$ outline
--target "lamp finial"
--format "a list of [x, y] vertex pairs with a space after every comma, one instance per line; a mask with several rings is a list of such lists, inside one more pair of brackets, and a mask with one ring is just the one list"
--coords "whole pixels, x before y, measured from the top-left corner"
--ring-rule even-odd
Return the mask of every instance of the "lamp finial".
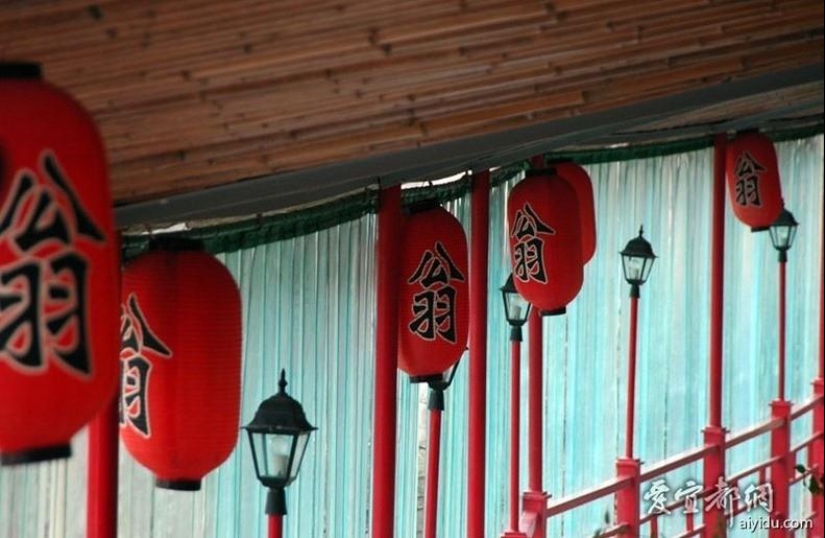
[[280, 375], [279, 383], [278, 384], [279, 388], [279, 392], [282, 394], [286, 394], [286, 388], [288, 384], [286, 380], [285, 369], [282, 369]]

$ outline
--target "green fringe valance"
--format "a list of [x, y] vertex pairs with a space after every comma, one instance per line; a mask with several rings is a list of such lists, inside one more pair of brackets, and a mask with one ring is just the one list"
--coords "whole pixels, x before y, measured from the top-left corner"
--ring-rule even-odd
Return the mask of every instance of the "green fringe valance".
[[[244, 249], [309, 234], [360, 218], [367, 214], [376, 212], [378, 205], [378, 191], [376, 187], [332, 201], [297, 210], [180, 232], [172, 232], [175, 236], [202, 241], [208, 251], [216, 254]], [[713, 136], [663, 143], [602, 149], [590, 151], [556, 152], [545, 154], [546, 159], [570, 159], [582, 165], [650, 158], [701, 150], [713, 145]], [[469, 191], [471, 182], [470, 177], [466, 176], [459, 180], [448, 184], [406, 189], [402, 193], [402, 204], [407, 205], [423, 199], [436, 199], [443, 203], [459, 198]], [[767, 133], [776, 142], [807, 138], [824, 133], [822, 123], [806, 128]], [[129, 259], [146, 249], [149, 241], [149, 234], [123, 236], [124, 259]], [[529, 166], [526, 161], [495, 170], [491, 176], [491, 185], [496, 186], [510, 180]]]

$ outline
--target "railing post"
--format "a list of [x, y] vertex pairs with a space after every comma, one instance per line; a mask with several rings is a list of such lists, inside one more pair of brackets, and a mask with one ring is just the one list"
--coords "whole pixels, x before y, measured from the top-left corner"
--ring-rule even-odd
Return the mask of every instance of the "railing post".
[[[714, 143], [711, 260], [710, 336], [709, 375], [709, 425], [703, 430], [705, 446], [713, 447], [703, 459], [703, 480], [706, 487], [717, 484], [719, 479], [726, 477], [725, 441], [726, 431], [722, 425], [723, 367], [723, 327], [725, 221], [725, 175], [727, 135], [722, 133], [716, 135]], [[726, 534], [726, 526], [724, 522], [724, 512], [721, 506], [715, 506], [703, 512], [704, 534], [705, 538], [724, 538]]]
[[523, 497], [523, 508], [525, 512], [536, 514], [536, 526], [531, 538], [546, 538], [547, 532], [547, 517], [546, 517], [548, 501], [550, 497], [549, 494], [543, 491], [526, 491]]
[[790, 499], [790, 485], [789, 481], [792, 475], [792, 463], [789, 458], [790, 442], [790, 418], [792, 403], [784, 400], [775, 400], [771, 403], [772, 419], [781, 419], [781, 425], [771, 432], [771, 456], [774, 461], [770, 467], [770, 482], [773, 494], [773, 510], [770, 517], [774, 521], [779, 523], [773, 523], [768, 538], [784, 538], [788, 536], [787, 530], [782, 529], [783, 522], [789, 517]]
[[640, 534], [641, 506], [640, 476], [641, 472], [641, 463], [639, 459], [621, 458], [617, 460], [617, 473], [619, 478], [630, 479], [630, 484], [616, 494], [616, 507], [617, 523], [624, 526], [624, 531], [620, 536], [627, 538], [638, 538]]
[[[820, 400], [820, 404], [815, 407], [813, 411], [813, 424], [814, 432], [818, 432], [821, 436], [810, 447], [808, 451], [810, 460], [809, 467], [816, 470], [814, 471], [821, 478], [825, 469], [825, 441], [823, 441], [822, 435], [825, 430], [825, 404]], [[813, 527], [808, 534], [809, 538], [821, 538], [825, 537], [825, 496], [821, 495], [812, 495]], [[815, 396], [821, 398], [825, 397], [825, 381], [821, 377], [813, 382]]]
[[[726, 476], [726, 440], [727, 430], [720, 427], [708, 426], [703, 430], [705, 446], [709, 449], [703, 460], [703, 483], [707, 488], [719, 483], [720, 479], [725, 480]], [[706, 507], [703, 513], [704, 533], [705, 538], [725, 538], [727, 529], [724, 509], [721, 503], [714, 503], [711, 507]]]

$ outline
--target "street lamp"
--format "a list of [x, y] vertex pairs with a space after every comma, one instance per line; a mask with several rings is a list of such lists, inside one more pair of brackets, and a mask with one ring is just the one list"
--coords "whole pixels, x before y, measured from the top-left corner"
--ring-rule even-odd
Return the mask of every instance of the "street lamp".
[[778, 400], [781, 402], [785, 400], [785, 362], [786, 334], [786, 266], [788, 259], [787, 252], [791, 247], [795, 238], [798, 223], [791, 212], [783, 208], [779, 216], [771, 226], [769, 230], [772, 243], [774, 247], [778, 252], [779, 270], [779, 328], [778, 385]]
[[510, 520], [509, 529], [503, 534], [501, 538], [515, 538], [524, 536], [519, 530], [519, 514], [520, 510], [519, 493], [519, 456], [520, 416], [519, 412], [520, 404], [520, 365], [521, 343], [523, 339], [522, 328], [529, 316], [531, 305], [516, 290], [512, 274], [510, 274], [506, 282], [500, 289], [502, 295], [506, 319], [510, 327], [511, 363], [511, 414], [510, 449], [511, 453], [510, 466]]
[[256, 473], [260, 482], [269, 489], [267, 497], [266, 512], [269, 517], [269, 538], [280, 538], [282, 534], [282, 519], [287, 514], [285, 489], [297, 476], [307, 447], [310, 434], [317, 429], [307, 421], [301, 404], [286, 393], [287, 383], [284, 370], [281, 370], [278, 393], [261, 403], [252, 421], [244, 427], [248, 434]]
[[624, 278], [631, 286], [630, 296], [631, 300], [629, 346], [628, 386], [627, 399], [626, 442], [625, 458], [630, 461], [633, 457], [633, 445], [635, 410], [635, 391], [638, 303], [640, 296], [640, 288], [647, 280], [656, 257], [650, 244], [643, 236], [643, 227], [640, 227], [638, 236], [629, 241], [621, 253], [623, 266]]
[[621, 253], [623, 265], [624, 278], [631, 286], [631, 298], [639, 298], [639, 287], [646, 282], [656, 257], [649, 242], [643, 236], [643, 227], [640, 227], [638, 236], [629, 241]]
[[791, 247], [795, 238], [798, 223], [791, 212], [783, 208], [779, 216], [769, 228], [770, 237], [774, 247], [779, 253], [779, 263], [787, 263], [787, 252]]
[[528, 318], [531, 305], [518, 292], [514, 284], [513, 276], [511, 273], [506, 282], [500, 289], [504, 303], [505, 315], [508, 323], [511, 327], [511, 340], [517, 335], [519, 342], [521, 339], [521, 328], [526, 322]]

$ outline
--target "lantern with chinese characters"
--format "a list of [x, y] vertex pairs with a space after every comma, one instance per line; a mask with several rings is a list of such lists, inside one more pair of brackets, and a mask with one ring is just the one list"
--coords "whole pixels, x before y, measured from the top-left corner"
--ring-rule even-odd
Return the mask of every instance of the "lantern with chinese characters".
[[121, 352], [122, 383], [120, 431], [124, 444], [135, 459], [155, 473], [157, 487], [180, 490], [198, 490], [203, 477], [226, 459], [234, 448], [238, 437], [241, 360], [241, 304], [239, 291], [229, 271], [217, 260], [192, 241], [161, 242], [129, 263], [124, 270], [122, 287]]
[[404, 227], [403, 248], [399, 281], [399, 367], [412, 377], [412, 381], [428, 381], [441, 378], [442, 374], [456, 363], [466, 348], [469, 326], [468, 255], [466, 237], [461, 223], [443, 207], [426, 203], [413, 209]]
[[526, 177], [514, 187], [509, 196], [507, 206], [508, 234], [512, 271], [516, 289], [529, 302], [545, 314], [550, 315], [564, 313], [567, 304], [575, 298], [583, 283], [583, 270], [581, 224], [578, 198], [575, 189], [566, 181], [550, 170], [528, 170]]
[[582, 261], [587, 264], [592, 258], [596, 249], [596, 223], [595, 218], [594, 195], [591, 180], [585, 169], [576, 163], [570, 161], [551, 163], [557, 174], [575, 188], [578, 201], [579, 209], [582, 249]]
[[747, 132], [739, 135], [727, 144], [726, 172], [728, 191], [734, 213], [737, 218], [755, 231], [767, 230], [778, 217], [783, 207], [780, 179], [776, 154], [772, 141], [767, 137], [757, 132]]
[[112, 399], [117, 386], [117, 349], [118, 261], [104, 147], [93, 121], [80, 105], [64, 93], [41, 80], [39, 69], [35, 64], [0, 64], [0, 287], [0, 463], [6, 465], [69, 457], [71, 437]]

